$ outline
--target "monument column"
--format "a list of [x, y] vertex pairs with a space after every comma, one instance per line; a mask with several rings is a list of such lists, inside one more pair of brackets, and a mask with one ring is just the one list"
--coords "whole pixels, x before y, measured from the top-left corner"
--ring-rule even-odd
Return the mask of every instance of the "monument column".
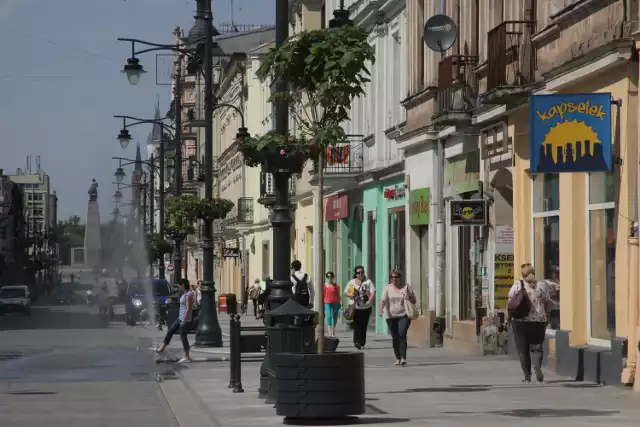
[[98, 184], [93, 177], [92, 183], [88, 192], [89, 196], [85, 234], [84, 242], [85, 266], [89, 268], [102, 268], [102, 260], [101, 229], [98, 199]]

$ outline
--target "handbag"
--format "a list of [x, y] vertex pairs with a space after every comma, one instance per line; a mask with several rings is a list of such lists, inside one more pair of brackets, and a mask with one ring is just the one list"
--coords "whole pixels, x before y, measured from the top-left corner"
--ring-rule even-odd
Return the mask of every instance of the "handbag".
[[525, 288], [524, 281], [520, 280], [521, 286], [517, 293], [510, 299], [507, 306], [509, 317], [515, 319], [522, 319], [528, 316], [531, 307], [531, 303], [528, 296], [527, 292]]
[[408, 294], [410, 291], [409, 287], [405, 293], [405, 294], [403, 302], [407, 316], [410, 320], [415, 320], [419, 317], [419, 313], [417, 308], [416, 305], [411, 302], [408, 298]]
[[354, 317], [355, 313], [355, 304], [350, 304], [343, 312], [343, 318], [348, 321], [352, 321]]

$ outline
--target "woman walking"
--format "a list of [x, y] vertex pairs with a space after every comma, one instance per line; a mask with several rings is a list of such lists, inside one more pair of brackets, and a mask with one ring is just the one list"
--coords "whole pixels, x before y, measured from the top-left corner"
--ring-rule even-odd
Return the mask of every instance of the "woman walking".
[[341, 305], [341, 293], [339, 285], [334, 282], [335, 277], [334, 272], [330, 271], [325, 274], [327, 280], [324, 285], [324, 299], [325, 317], [329, 332], [329, 337], [335, 337], [337, 320]]
[[543, 351], [543, 345], [551, 304], [551, 298], [546, 285], [536, 280], [532, 264], [526, 263], [521, 265], [521, 272], [523, 279], [515, 282], [508, 294], [508, 316], [513, 323], [515, 342], [524, 376], [523, 382], [531, 382], [532, 366], [538, 382], [544, 382], [544, 376], [542, 371]]
[[382, 292], [379, 313], [381, 317], [386, 314], [387, 318], [386, 320], [389, 331], [392, 337], [392, 343], [394, 354], [396, 359], [394, 365], [406, 366], [407, 350], [407, 334], [412, 321], [408, 316], [406, 307], [408, 303], [416, 304], [416, 295], [412, 288], [402, 280], [402, 274], [400, 270], [396, 269], [390, 274], [391, 283], [387, 284]]
[[350, 305], [354, 305], [353, 326], [353, 339], [354, 345], [358, 350], [365, 346], [367, 335], [367, 329], [376, 293], [375, 287], [371, 280], [367, 279], [365, 275], [365, 271], [363, 266], [356, 266], [354, 278], [346, 285], [345, 295], [350, 298]]
[[155, 352], [162, 355], [175, 333], [179, 332], [183, 347], [184, 353], [184, 357], [177, 362], [182, 363], [186, 363], [191, 362], [190, 353], [189, 354], [190, 346], [188, 340], [188, 334], [192, 318], [192, 309], [195, 297], [193, 292], [190, 288], [188, 280], [182, 280], [180, 284], [180, 291], [181, 295], [179, 303], [180, 303], [178, 320], [177, 318], [168, 330], [163, 343]]

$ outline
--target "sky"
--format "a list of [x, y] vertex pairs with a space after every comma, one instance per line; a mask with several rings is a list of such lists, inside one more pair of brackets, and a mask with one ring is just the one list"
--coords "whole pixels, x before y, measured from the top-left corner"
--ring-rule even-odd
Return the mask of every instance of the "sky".
[[[35, 168], [38, 155], [42, 169], [50, 175], [52, 186], [59, 199], [58, 218], [62, 220], [72, 215], [86, 217], [89, 185], [94, 176], [99, 184], [99, 200], [103, 222], [114, 208], [113, 195], [116, 189], [114, 173], [118, 165], [113, 156], [134, 158], [138, 141], [146, 158], [146, 141], [151, 126], [142, 125], [129, 129], [134, 140], [125, 151], [121, 148], [116, 138], [122, 121], [112, 118], [116, 114], [152, 119], [158, 97], [163, 115], [168, 109], [171, 97], [167, 70], [161, 71], [156, 85], [156, 53], [148, 53], [139, 57], [147, 72], [136, 86], [131, 86], [120, 71], [130, 53], [130, 44], [116, 41], [118, 37], [137, 38], [156, 43], [171, 43], [173, 30], [179, 26], [187, 32], [193, 26], [196, 0], [0, 0], [0, 85], [0, 166], [7, 175], [27, 166], [27, 156], [31, 156], [32, 172]], [[215, 24], [231, 23], [233, 17], [235, 24], [274, 24], [275, 0], [212, 0]], [[129, 183], [133, 166], [128, 166], [125, 180]], [[130, 197], [126, 190], [125, 201]]]

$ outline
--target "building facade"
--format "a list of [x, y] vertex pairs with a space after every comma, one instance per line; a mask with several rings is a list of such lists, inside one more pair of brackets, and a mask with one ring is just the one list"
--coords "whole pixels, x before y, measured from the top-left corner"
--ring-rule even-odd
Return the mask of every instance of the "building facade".
[[14, 183], [5, 175], [0, 170], [0, 287], [6, 285], [17, 284], [24, 281], [24, 268], [27, 257], [27, 240], [24, 207], [24, 197], [18, 185]]

